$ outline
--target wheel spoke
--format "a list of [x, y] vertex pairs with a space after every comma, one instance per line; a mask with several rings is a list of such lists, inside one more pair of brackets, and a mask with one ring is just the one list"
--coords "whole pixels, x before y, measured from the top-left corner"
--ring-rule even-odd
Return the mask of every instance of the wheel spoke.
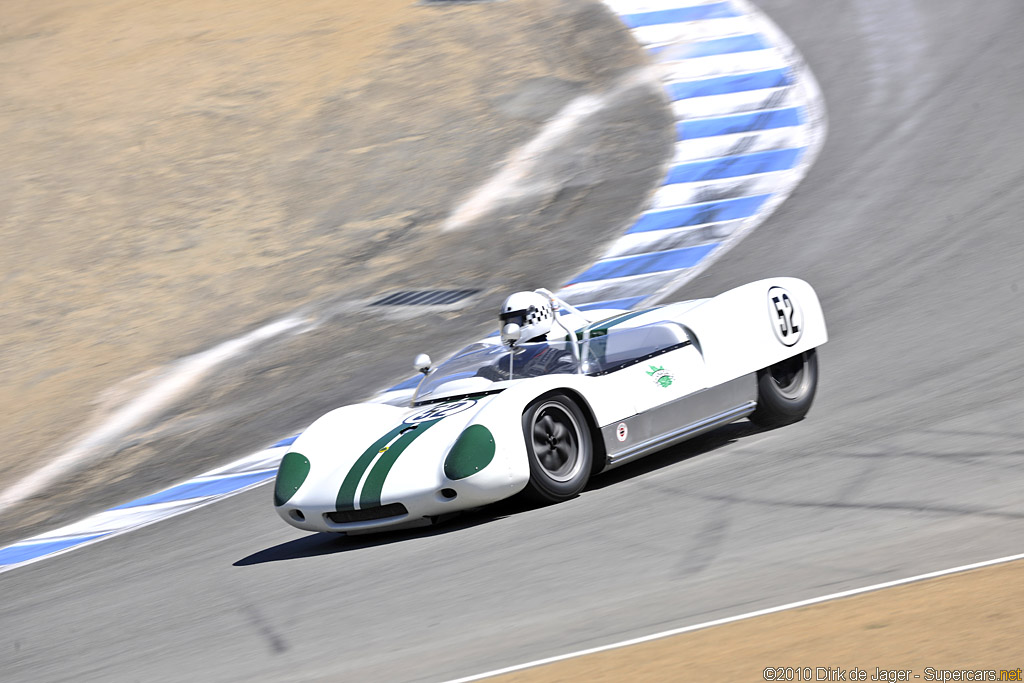
[[569, 408], [560, 401], [552, 400], [537, 407], [532, 418], [532, 424], [526, 431], [528, 443], [532, 446], [531, 453], [533, 467], [539, 467], [546, 479], [560, 486], [579, 480], [582, 462], [589, 461], [589, 454], [585, 448], [580, 422]]
[[570, 433], [570, 431], [563, 422], [553, 422], [553, 426], [552, 435], [556, 441], [560, 443], [566, 440]]
[[561, 466], [561, 462], [557, 448], [549, 448], [541, 457], [542, 464], [550, 471], [556, 471]]
[[551, 434], [555, 427], [555, 422], [551, 416], [545, 413], [538, 421], [537, 424], [545, 433], [545, 437]]
[[548, 433], [543, 427], [539, 421], [534, 425], [533, 432], [533, 439], [535, 444], [540, 445], [545, 444], [546, 446]]

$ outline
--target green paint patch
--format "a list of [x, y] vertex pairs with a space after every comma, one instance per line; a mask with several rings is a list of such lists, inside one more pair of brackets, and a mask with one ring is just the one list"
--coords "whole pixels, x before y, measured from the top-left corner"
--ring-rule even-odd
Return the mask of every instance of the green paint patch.
[[463, 431], [447, 455], [444, 465], [444, 475], [451, 480], [463, 479], [484, 469], [493, 459], [495, 452], [495, 441], [490, 431], [482, 425], [472, 425]]
[[674, 380], [673, 375], [662, 366], [649, 365], [650, 371], [645, 373], [651, 376], [658, 385], [664, 388], [670, 387]]
[[342, 483], [336, 501], [336, 511], [350, 511], [355, 509], [355, 494], [359, 483], [366, 469], [374, 459], [401, 431], [408, 429], [411, 425], [399, 424], [376, 441], [362, 453], [350, 469]]
[[[352, 465], [341, 485], [336, 500], [336, 510], [340, 512], [354, 510], [356, 505], [356, 495], [361, 480], [363, 484], [359, 493], [358, 504], [360, 509], [379, 506], [384, 483], [392, 468], [410, 444], [436, 423], [453, 413], [446, 408], [469, 400], [476, 401], [482, 396], [476, 396], [447, 401], [408, 418], [371, 444]], [[416, 421], [410, 422], [414, 417]]]
[[274, 506], [280, 506], [286, 503], [294, 495], [304, 482], [310, 471], [310, 461], [304, 456], [296, 452], [289, 452], [282, 458], [276, 478], [274, 492]]
[[381, 502], [381, 495], [384, 483], [393, 466], [412, 442], [445, 416], [436, 419], [420, 422], [414, 425], [415, 429], [410, 429], [411, 425], [403, 425], [408, 431], [404, 432], [388, 449], [381, 451], [380, 457], [367, 475], [360, 494], [359, 503], [361, 509], [379, 506]]

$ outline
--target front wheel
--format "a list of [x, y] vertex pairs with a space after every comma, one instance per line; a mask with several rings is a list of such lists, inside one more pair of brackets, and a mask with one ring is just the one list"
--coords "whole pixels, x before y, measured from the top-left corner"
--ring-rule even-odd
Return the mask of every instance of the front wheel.
[[763, 427], [776, 427], [795, 422], [803, 418], [809, 410], [815, 396], [818, 377], [816, 350], [812, 349], [761, 370], [757, 372], [758, 395], [757, 409], [748, 417], [752, 422]]
[[577, 404], [562, 393], [540, 398], [528, 407], [523, 416], [523, 427], [530, 470], [530, 478], [524, 493], [527, 497], [542, 503], [560, 502], [576, 496], [586, 485], [591, 469], [593, 449], [591, 436], [585, 416]]

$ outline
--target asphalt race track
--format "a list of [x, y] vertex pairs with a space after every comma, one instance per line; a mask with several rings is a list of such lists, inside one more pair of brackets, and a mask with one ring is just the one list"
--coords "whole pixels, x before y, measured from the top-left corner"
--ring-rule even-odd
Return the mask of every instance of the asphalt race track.
[[1024, 261], [1024, 235], [1017, 225], [1024, 201], [1024, 169], [1016, 152], [1024, 146], [1024, 50], [1018, 37], [1024, 6], [1012, 0], [968, 4], [944, 0], [765, 0], [759, 4], [797, 44], [821, 83], [829, 113], [829, 138], [811, 174], [776, 214], [678, 297], [704, 296], [758, 277], [783, 274], [807, 278], [823, 300], [832, 340], [820, 352], [822, 380], [815, 408], [802, 424], [760, 434], [744, 423], [598, 478], [578, 500], [541, 510], [499, 506], [431, 531], [358, 539], [305, 538], [276, 518], [267, 487], [113, 540], [0, 576], [0, 665], [5, 680], [440, 680], [840, 590], [1019, 552], [1024, 544], [1024, 466], [1021, 383], [1023, 377], [1020, 266]]

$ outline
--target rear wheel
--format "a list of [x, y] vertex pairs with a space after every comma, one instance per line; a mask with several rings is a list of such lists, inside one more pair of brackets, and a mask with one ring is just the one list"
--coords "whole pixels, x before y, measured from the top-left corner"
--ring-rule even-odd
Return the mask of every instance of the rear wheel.
[[757, 375], [758, 391], [758, 406], [748, 418], [754, 423], [764, 427], [776, 427], [795, 422], [803, 418], [809, 410], [815, 396], [818, 377], [817, 358], [815, 348], [758, 371]]
[[533, 500], [546, 503], [559, 502], [576, 496], [585, 486], [590, 474], [593, 455], [592, 439], [585, 416], [577, 404], [564, 394], [555, 394], [540, 398], [528, 407], [523, 416], [523, 427], [530, 469], [530, 478], [524, 494]]

